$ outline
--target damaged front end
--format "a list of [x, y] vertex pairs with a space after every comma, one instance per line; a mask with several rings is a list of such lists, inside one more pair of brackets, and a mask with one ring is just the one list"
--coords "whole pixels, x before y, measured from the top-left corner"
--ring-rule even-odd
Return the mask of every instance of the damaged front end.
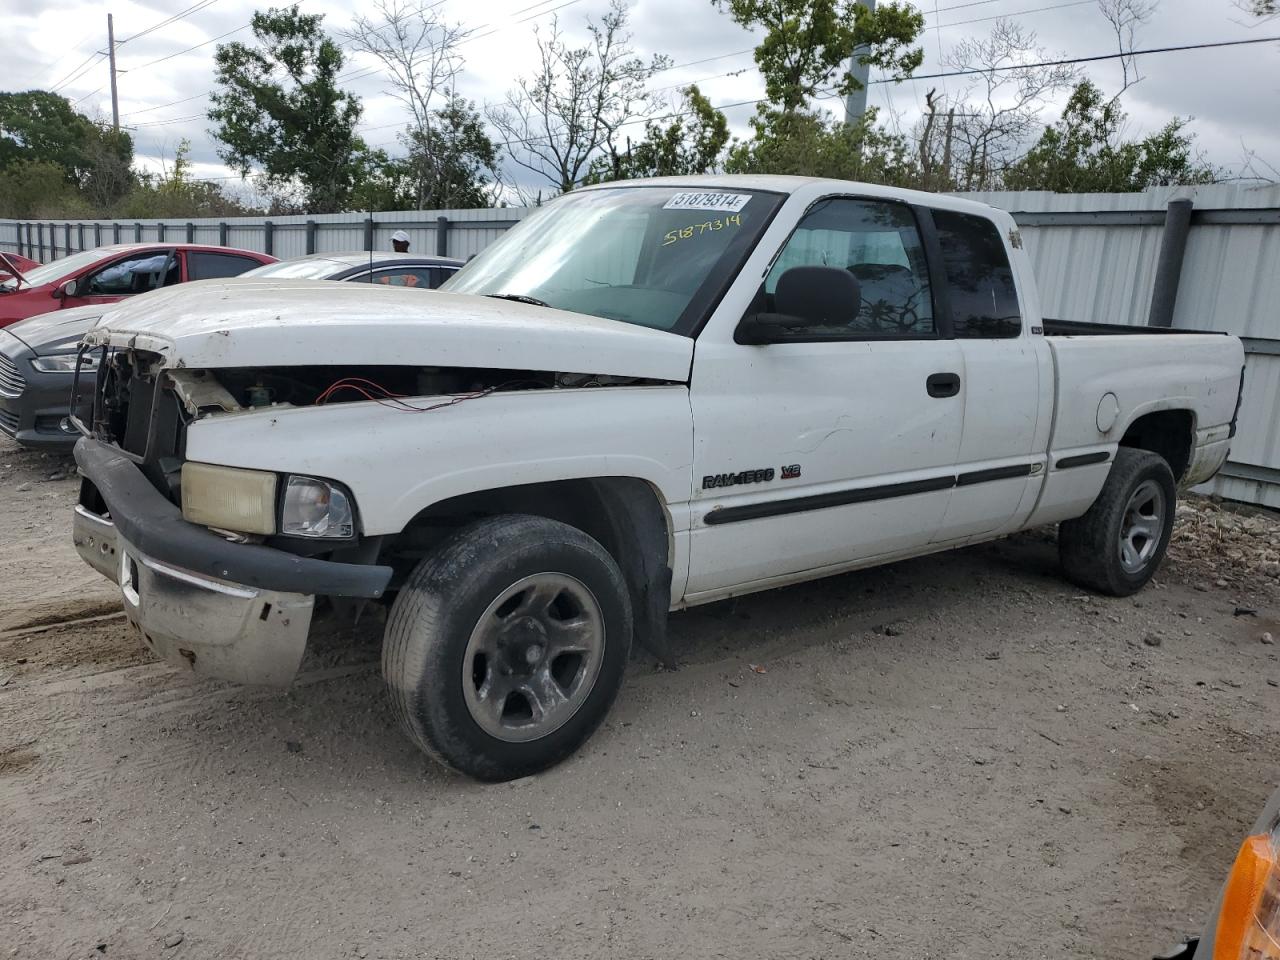
[[297, 673], [319, 610], [346, 610], [386, 598], [398, 561], [381, 536], [365, 536], [356, 499], [339, 480], [268, 469], [245, 469], [188, 459], [188, 434], [198, 422], [244, 418], [245, 436], [258, 435], [287, 410], [357, 403], [377, 404], [401, 413], [426, 412], [495, 393], [531, 392], [655, 383], [641, 378], [506, 369], [371, 365], [191, 369], [162, 353], [104, 342], [88, 347], [98, 353], [92, 406], [75, 451], [83, 482], [74, 525], [74, 543], [84, 560], [120, 586], [125, 611], [154, 653], [201, 676], [258, 684], [286, 684]]

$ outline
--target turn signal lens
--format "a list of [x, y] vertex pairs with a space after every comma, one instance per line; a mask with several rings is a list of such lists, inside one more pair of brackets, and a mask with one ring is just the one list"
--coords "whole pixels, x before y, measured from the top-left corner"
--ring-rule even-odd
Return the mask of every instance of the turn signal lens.
[[315, 538], [349, 539], [353, 536], [354, 528], [351, 500], [345, 489], [338, 484], [310, 477], [291, 475], [287, 480], [282, 508], [281, 533], [285, 535]]
[[1243, 842], [1225, 886], [1215, 939], [1213, 960], [1280, 960], [1280, 874], [1277, 869], [1277, 851], [1272, 837], [1267, 835], [1252, 835]]

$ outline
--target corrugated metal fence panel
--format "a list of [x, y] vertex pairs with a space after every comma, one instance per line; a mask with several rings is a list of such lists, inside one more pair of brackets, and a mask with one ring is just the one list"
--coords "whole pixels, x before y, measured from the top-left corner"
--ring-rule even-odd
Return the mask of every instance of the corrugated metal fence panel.
[[1233, 462], [1266, 467], [1280, 467], [1280, 426], [1277, 422], [1277, 399], [1280, 395], [1280, 356], [1252, 355], [1247, 358], [1244, 394], [1238, 421], [1238, 433], [1232, 444], [1231, 458]]
[[1190, 233], [1174, 320], [1176, 327], [1225, 330], [1238, 335], [1261, 338], [1280, 338], [1280, 225], [1203, 225], [1193, 227]]
[[[218, 244], [222, 236], [222, 223], [226, 223], [226, 244], [265, 253], [266, 232], [263, 224], [269, 219], [273, 225], [272, 244], [274, 255], [283, 259], [303, 255], [307, 252], [307, 221], [315, 222], [314, 248], [316, 252], [345, 252], [366, 250], [366, 212], [344, 214], [261, 218], [202, 219], [163, 221], [119, 221], [119, 243], [156, 242], [160, 237], [162, 223], [166, 242], [185, 242], [188, 221], [193, 225], [193, 242]], [[466, 259], [482, 250], [532, 210], [521, 208], [383, 212], [374, 214], [373, 249], [391, 250], [390, 236], [399, 228], [409, 232], [413, 251], [434, 254], [437, 250], [438, 217], [447, 218], [447, 255]], [[47, 261], [67, 255], [67, 229], [70, 225], [71, 252], [95, 247], [94, 221], [24, 221], [0, 220], [0, 250], [13, 250]], [[114, 242], [113, 222], [98, 220], [102, 245]]]

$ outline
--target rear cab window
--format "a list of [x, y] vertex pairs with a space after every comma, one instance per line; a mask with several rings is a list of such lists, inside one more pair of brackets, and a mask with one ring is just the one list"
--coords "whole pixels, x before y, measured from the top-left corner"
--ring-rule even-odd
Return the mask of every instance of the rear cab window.
[[981, 216], [935, 209], [931, 212], [941, 249], [953, 319], [954, 336], [959, 339], [1015, 338], [1022, 334], [1022, 320], [1016, 286], [1001, 232], [994, 222]]

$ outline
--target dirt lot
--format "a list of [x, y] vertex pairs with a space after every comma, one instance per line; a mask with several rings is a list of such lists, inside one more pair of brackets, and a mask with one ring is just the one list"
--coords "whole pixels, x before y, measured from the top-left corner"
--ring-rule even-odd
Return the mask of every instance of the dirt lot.
[[1280, 639], [1280, 524], [1200, 506], [1188, 512], [1161, 582], [1130, 601], [1089, 598], [1056, 578], [1052, 540], [1040, 535], [712, 606], [673, 618], [684, 666], [672, 674], [636, 662], [610, 721], [577, 757], [552, 772], [510, 785], [482, 786], [444, 774], [416, 753], [394, 727], [373, 661], [311, 671], [288, 693], [197, 683], [148, 657], [120, 619], [113, 591], [79, 563], [68, 541], [75, 480], [62, 478], [68, 461], [27, 454], [0, 442], [0, 863], [0, 957], [373, 958], [985, 958], [1147, 957], [1201, 926], [1237, 843], [1280, 774], [1279, 647], [1259, 640], [1265, 631]]

